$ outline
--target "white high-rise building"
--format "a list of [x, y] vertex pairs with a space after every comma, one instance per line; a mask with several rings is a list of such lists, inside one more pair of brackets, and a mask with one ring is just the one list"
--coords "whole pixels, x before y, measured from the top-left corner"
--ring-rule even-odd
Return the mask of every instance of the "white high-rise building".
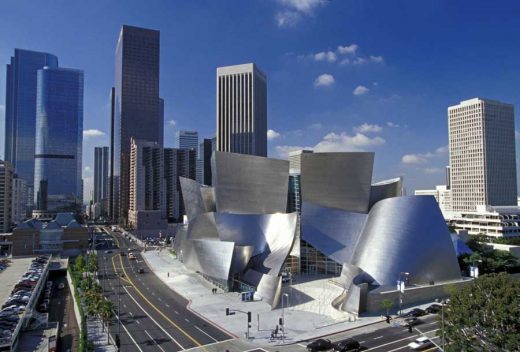
[[474, 98], [448, 108], [449, 126], [450, 177], [452, 195], [452, 203], [453, 211], [475, 211], [479, 205], [507, 206], [517, 204], [517, 190], [516, 171], [514, 110], [513, 105], [480, 98]]
[[266, 75], [253, 63], [217, 68], [217, 79], [216, 83], [217, 97], [216, 126], [217, 151], [229, 152], [262, 156], [267, 157], [267, 82]]

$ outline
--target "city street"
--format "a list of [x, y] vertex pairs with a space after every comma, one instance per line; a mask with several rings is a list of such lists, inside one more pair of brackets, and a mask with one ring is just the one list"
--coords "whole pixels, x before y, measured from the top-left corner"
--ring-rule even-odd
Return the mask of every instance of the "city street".
[[[120, 249], [125, 255], [119, 256], [119, 249], [98, 248], [99, 269], [101, 282], [106, 296], [115, 304], [116, 318], [112, 320], [110, 331], [113, 337], [118, 333], [117, 310], [119, 305], [121, 313], [121, 326], [120, 331], [121, 349], [125, 351], [177, 351], [214, 343], [234, 338], [193, 313], [187, 309], [188, 302], [164, 285], [150, 270], [142, 259], [138, 251], [132, 251], [137, 259], [129, 260], [128, 255], [128, 248], [132, 247], [131, 242], [116, 233], [110, 233]], [[139, 274], [141, 268], [143, 272]]]

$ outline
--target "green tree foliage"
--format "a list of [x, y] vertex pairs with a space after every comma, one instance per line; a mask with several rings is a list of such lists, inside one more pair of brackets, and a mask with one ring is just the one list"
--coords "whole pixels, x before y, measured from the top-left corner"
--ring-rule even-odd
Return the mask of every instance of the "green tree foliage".
[[94, 273], [98, 271], [98, 265], [97, 256], [95, 253], [91, 253], [88, 257], [87, 269], [89, 273]]
[[[505, 273], [485, 275], [475, 279], [472, 283], [452, 292], [450, 300], [444, 311], [444, 320], [446, 344], [446, 351], [520, 351], [520, 281]], [[442, 335], [441, 330], [437, 334]]]
[[85, 265], [85, 261], [83, 256], [82, 255], [78, 255], [75, 261], [75, 265], [74, 270], [80, 273], [81, 273], [84, 271]]
[[483, 242], [489, 241], [489, 237], [482, 235], [477, 235], [470, 238], [466, 243], [473, 252], [472, 254], [462, 254], [459, 258], [459, 265], [463, 271], [468, 271], [470, 265], [478, 265], [480, 274], [504, 272], [514, 273], [519, 271], [520, 267], [518, 263], [518, 259], [508, 251], [496, 250]]
[[392, 301], [388, 299], [384, 299], [380, 304], [381, 308], [385, 310], [388, 317], [390, 309], [392, 309], [394, 305], [393, 301]]

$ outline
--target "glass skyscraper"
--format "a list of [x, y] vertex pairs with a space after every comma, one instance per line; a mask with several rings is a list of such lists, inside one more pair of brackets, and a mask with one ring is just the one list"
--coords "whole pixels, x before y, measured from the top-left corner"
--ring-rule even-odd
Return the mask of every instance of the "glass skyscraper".
[[113, 203], [119, 209], [114, 209], [114, 217], [119, 217], [119, 221], [124, 224], [128, 221], [129, 198], [130, 142], [132, 138], [156, 142], [163, 146], [163, 103], [159, 96], [159, 70], [160, 36], [159, 31], [123, 25], [120, 32], [116, 50], [115, 75], [113, 136], [112, 147], [114, 151], [114, 162], [112, 180], [114, 186], [112, 199]]
[[108, 198], [109, 171], [109, 147], [94, 147], [94, 188], [93, 201], [94, 203], [103, 202]]
[[34, 196], [37, 210], [53, 212], [77, 211], [81, 208], [82, 193], [81, 177], [82, 169], [83, 98], [83, 72], [79, 70], [46, 67], [38, 71], [36, 111], [36, 136], [34, 184], [35, 188]]
[[[19, 49], [15, 49], [15, 54], [7, 65], [6, 76], [5, 146], [5, 160], [11, 162], [18, 176], [26, 181], [32, 198], [34, 174], [35, 136], [36, 126], [37, 75], [37, 71], [45, 66], [52, 68], [58, 68], [58, 58], [51, 54]], [[28, 201], [30, 207], [33, 201]]]

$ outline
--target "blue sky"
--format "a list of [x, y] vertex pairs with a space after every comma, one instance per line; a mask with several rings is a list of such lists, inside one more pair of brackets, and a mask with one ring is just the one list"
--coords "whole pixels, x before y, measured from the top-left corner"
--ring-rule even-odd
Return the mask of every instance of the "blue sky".
[[[165, 144], [173, 147], [176, 132], [181, 129], [197, 129], [201, 137], [212, 137], [215, 130], [215, 67], [255, 61], [268, 76], [268, 100], [269, 156], [284, 157], [287, 151], [299, 147], [315, 147], [319, 150], [376, 151], [374, 181], [403, 175], [408, 192], [442, 183], [447, 162], [447, 107], [474, 96], [500, 100], [520, 106], [520, 45], [520, 3], [516, 1], [499, 1], [490, 6], [488, 1], [458, 2], [451, 0], [392, 1], [384, 0], [282, 0], [176, 1], [170, 0], [52, 1], [3, 0], [0, 4], [0, 65], [7, 64], [16, 47], [49, 52], [59, 56], [60, 66], [83, 69], [85, 73], [84, 152], [84, 176], [87, 193], [91, 185], [94, 146], [109, 144], [109, 92], [114, 80], [114, 53], [120, 25], [128, 24], [161, 30], [161, 95], [165, 100]], [[5, 95], [5, 66], [0, 71], [0, 119], [3, 115]], [[3, 130], [0, 151], [3, 156]]]

